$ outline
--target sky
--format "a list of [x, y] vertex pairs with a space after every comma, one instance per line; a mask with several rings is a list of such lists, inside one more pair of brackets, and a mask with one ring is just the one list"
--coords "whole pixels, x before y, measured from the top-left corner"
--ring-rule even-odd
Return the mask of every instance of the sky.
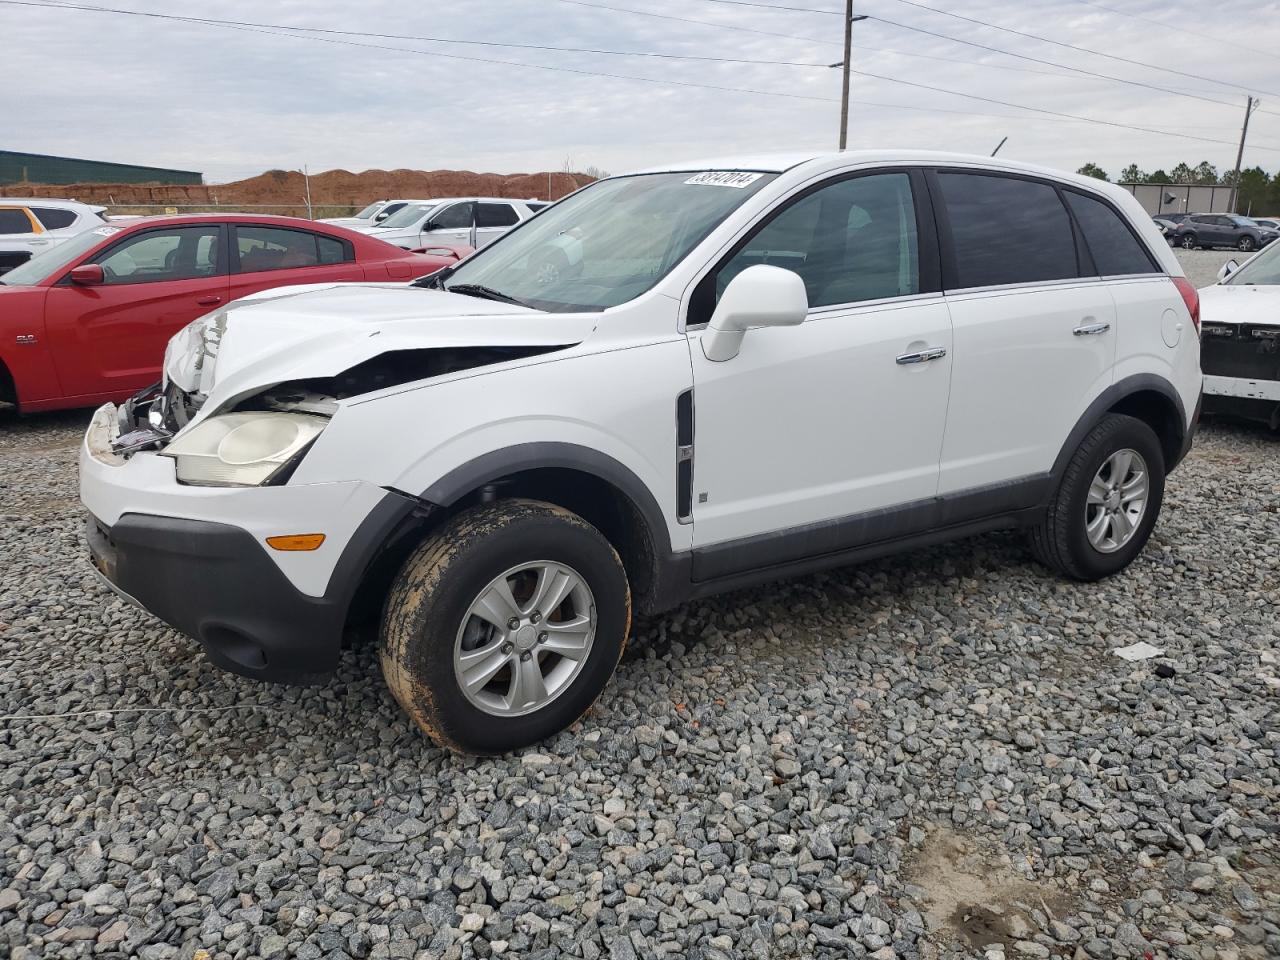
[[[198, 170], [213, 184], [272, 169], [459, 169], [506, 173], [593, 167], [615, 173], [681, 159], [761, 152], [835, 150], [838, 134], [841, 49], [841, 0], [452, 0], [445, 2], [294, 0], [205, 0], [0, 0], [0, 88], [18, 94], [5, 97], [0, 148]], [[850, 148], [925, 148], [987, 154], [1007, 135], [1001, 156], [1072, 170], [1093, 161], [1115, 176], [1131, 161], [1148, 170], [1208, 160], [1222, 171], [1233, 167], [1247, 92], [1259, 96], [1243, 165], [1280, 171], [1280, 0], [1250, 1], [1229, 19], [1192, 0], [855, 0], [855, 13], [871, 17], [853, 24]], [[663, 54], [702, 59], [668, 59], [372, 37], [322, 30]], [[71, 5], [240, 22], [234, 27], [75, 9]], [[1108, 121], [1116, 126], [1072, 121], [991, 101]], [[935, 12], [929, 6], [1054, 42], [1029, 38]], [[1197, 78], [1122, 62], [1112, 57], [1157, 64]], [[1067, 67], [1123, 78], [1128, 84], [1086, 76]]]

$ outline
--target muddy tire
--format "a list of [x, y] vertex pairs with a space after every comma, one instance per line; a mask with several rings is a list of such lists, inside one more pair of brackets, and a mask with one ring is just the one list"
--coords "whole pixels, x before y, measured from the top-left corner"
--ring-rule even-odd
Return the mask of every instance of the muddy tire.
[[497, 755], [541, 741], [571, 725], [589, 709], [609, 680], [622, 653], [630, 626], [630, 591], [625, 571], [615, 550], [596, 528], [567, 510], [541, 502], [513, 498], [472, 508], [438, 530], [414, 551], [396, 577], [384, 609], [379, 641], [382, 672], [396, 700], [428, 737], [458, 752]]
[[1153, 430], [1144, 422], [1126, 415], [1109, 414], [1086, 436], [1070, 460], [1042, 521], [1029, 532], [1032, 552], [1045, 565], [1075, 580], [1096, 581], [1125, 569], [1143, 549], [1158, 517], [1164, 491], [1165, 466], [1162, 448]]

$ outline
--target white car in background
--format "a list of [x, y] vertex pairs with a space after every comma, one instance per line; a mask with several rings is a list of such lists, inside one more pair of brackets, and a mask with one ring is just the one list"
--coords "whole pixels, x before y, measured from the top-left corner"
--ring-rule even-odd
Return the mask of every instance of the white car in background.
[[386, 199], [375, 201], [353, 216], [334, 218], [321, 218], [318, 222], [358, 229], [364, 227], [376, 226], [412, 201], [400, 199]]
[[0, 197], [0, 275], [20, 265], [36, 255], [91, 228], [103, 226], [105, 222], [102, 215], [106, 208], [68, 200]]
[[1202, 365], [1206, 411], [1230, 414], [1268, 423], [1274, 429], [1280, 429], [1280, 244], [1273, 244], [1241, 265], [1231, 259], [1220, 270], [1218, 283], [1200, 290], [1203, 316]]
[[535, 212], [526, 201], [498, 198], [447, 198], [409, 201], [405, 207], [376, 226], [357, 228], [363, 232], [406, 249], [417, 249], [435, 244], [467, 245], [477, 249], [486, 245]]

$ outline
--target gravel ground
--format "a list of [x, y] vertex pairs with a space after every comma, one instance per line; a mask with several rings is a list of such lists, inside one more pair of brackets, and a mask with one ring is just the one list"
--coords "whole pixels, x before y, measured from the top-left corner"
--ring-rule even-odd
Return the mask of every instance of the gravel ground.
[[1177, 248], [1175, 254], [1192, 284], [1199, 289], [1217, 282], [1217, 272], [1223, 264], [1232, 259], [1240, 263], [1246, 262], [1250, 255], [1230, 250], [1205, 250], [1185, 251]]
[[[74, 472], [75, 446], [88, 416], [80, 412], [0, 424], [0, 932], [0, 956], [189, 958], [448, 957], [921, 957], [1242, 958], [1280, 955], [1280, 515], [1280, 438], [1250, 426], [1212, 423], [1168, 487], [1164, 515], [1146, 552], [1127, 573], [1095, 586], [1065, 583], [1030, 563], [1017, 536], [998, 535], [689, 605], [643, 623], [603, 700], [571, 731], [526, 754], [488, 761], [449, 756], [411, 729], [380, 681], [372, 649], [349, 650], [332, 682], [303, 689], [257, 684], [214, 670], [190, 641], [122, 603], [85, 573]], [[1108, 651], [1141, 639], [1166, 649], [1164, 657], [1130, 665]]]

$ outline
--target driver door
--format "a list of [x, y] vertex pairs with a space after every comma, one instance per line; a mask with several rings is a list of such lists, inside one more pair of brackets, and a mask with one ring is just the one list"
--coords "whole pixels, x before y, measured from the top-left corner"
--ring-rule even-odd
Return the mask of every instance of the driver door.
[[459, 202], [451, 205], [435, 212], [425, 224], [420, 236], [422, 245], [428, 245], [434, 242], [442, 242], [474, 246], [473, 241], [474, 213], [475, 204], [470, 202]]
[[699, 341], [706, 327], [690, 332], [694, 379], [693, 526], [695, 580], [715, 579], [912, 533], [933, 525], [951, 371], [951, 321], [940, 293], [936, 240], [921, 178], [914, 172], [897, 170], [842, 177], [805, 192], [763, 222], [697, 287], [689, 323], [706, 318], [731, 278], [753, 264], [768, 264], [795, 271], [804, 280], [809, 302], [808, 318], [798, 326], [753, 329], [747, 332], [737, 356], [719, 363], [708, 360]]
[[182, 327], [227, 301], [229, 283], [223, 227], [217, 223], [161, 228], [133, 233], [83, 262], [101, 264], [105, 282], [91, 286], [73, 285], [66, 276], [50, 289], [46, 301], [46, 332], [65, 395], [90, 398], [128, 395], [158, 380], [167, 341]]

